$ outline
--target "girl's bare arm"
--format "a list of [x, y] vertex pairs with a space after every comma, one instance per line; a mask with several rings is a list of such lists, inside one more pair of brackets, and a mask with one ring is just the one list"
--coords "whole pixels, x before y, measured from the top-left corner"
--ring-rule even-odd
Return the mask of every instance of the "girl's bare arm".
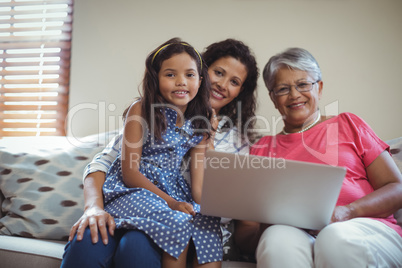
[[121, 157], [122, 159], [122, 174], [124, 183], [129, 187], [137, 187], [146, 189], [156, 194], [165, 200], [170, 208], [182, 211], [189, 214], [194, 214], [192, 205], [184, 202], [179, 202], [161, 190], [143, 175], [139, 170], [142, 152], [143, 136], [143, 130], [146, 124], [141, 115], [141, 102], [138, 102], [131, 106], [128, 112], [124, 128]]

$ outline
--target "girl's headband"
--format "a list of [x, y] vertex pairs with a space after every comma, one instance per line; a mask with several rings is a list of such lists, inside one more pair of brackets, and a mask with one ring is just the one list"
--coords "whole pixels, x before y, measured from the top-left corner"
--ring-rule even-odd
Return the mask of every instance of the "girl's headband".
[[[166, 48], [168, 46], [172, 44], [172, 43], [168, 44], [167, 44], [163, 46], [155, 52], [151, 62], [152, 65], [154, 61], [154, 60], [159, 52]], [[200, 61], [200, 70], [202, 70], [202, 58], [198, 51], [193, 47], [192, 47], [199, 57]], [[180, 43], [180, 44], [191, 47], [191, 46], [185, 43]]]

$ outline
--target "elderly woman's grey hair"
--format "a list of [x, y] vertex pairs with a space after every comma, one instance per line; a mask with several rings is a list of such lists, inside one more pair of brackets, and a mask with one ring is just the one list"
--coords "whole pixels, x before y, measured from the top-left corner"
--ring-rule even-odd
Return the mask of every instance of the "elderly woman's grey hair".
[[294, 70], [299, 70], [308, 72], [313, 78], [317, 81], [321, 80], [321, 71], [319, 66], [317, 62], [310, 52], [304, 49], [300, 48], [289, 48], [283, 52], [271, 57], [268, 62], [265, 66], [263, 72], [263, 77], [266, 87], [271, 92], [276, 83], [275, 79], [278, 70], [284, 67]]

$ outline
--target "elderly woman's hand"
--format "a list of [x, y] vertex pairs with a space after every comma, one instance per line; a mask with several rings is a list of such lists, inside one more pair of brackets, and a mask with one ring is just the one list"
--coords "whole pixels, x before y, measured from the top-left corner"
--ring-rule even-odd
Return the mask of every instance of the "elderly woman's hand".
[[101, 235], [101, 239], [105, 245], [108, 243], [107, 226], [110, 235], [114, 235], [115, 226], [115, 222], [112, 216], [101, 208], [97, 207], [92, 207], [87, 209], [84, 213], [71, 228], [69, 236], [69, 241], [71, 241], [76, 233], [78, 241], [82, 240], [85, 229], [89, 226], [92, 240], [93, 244], [98, 242], [98, 230]]
[[[331, 223], [349, 220], [355, 217], [355, 215], [354, 210], [352, 205], [348, 205], [344, 206], [336, 206], [332, 215], [330, 224]], [[308, 233], [313, 236], [317, 236], [318, 234], [321, 230], [307, 230]]]
[[347, 206], [336, 206], [332, 215], [331, 219], [331, 223], [336, 222], [349, 220], [355, 217], [353, 206], [349, 205], [345, 205]]

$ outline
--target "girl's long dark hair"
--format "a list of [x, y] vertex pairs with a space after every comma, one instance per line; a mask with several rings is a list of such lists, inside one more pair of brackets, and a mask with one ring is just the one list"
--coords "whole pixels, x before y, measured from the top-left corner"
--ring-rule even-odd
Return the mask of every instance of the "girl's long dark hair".
[[[174, 55], [182, 53], [187, 53], [196, 63], [199, 75], [201, 80], [201, 84], [194, 99], [190, 101], [184, 114], [185, 118], [192, 120], [193, 128], [200, 134], [205, 133], [209, 138], [210, 134], [210, 122], [212, 111], [209, 99], [211, 87], [208, 72], [208, 67], [196, 50], [192, 46], [178, 38], [173, 38], [162, 44], [148, 55], [145, 63], [146, 65], [144, 77], [142, 85], [141, 100], [142, 106], [141, 108], [142, 114], [148, 126], [153, 128], [153, 134], [155, 138], [162, 140], [162, 135], [167, 128], [167, 121], [165, 116], [164, 109], [155, 108], [152, 114], [149, 109], [155, 104], [166, 104], [166, 107], [170, 107], [160, 93], [159, 86], [158, 74], [161, 68], [162, 62], [170, 58]], [[124, 119], [129, 108], [128, 107], [123, 114]]]
[[[238, 60], [245, 65], [247, 72], [247, 77], [242, 86], [242, 89], [238, 96], [230, 103], [220, 109], [220, 115], [225, 115], [229, 117], [233, 123], [237, 124], [237, 127], [243, 139], [246, 135], [250, 141], [254, 141], [255, 138], [252, 131], [248, 131], [248, 129], [253, 129], [255, 125], [255, 118], [257, 91], [257, 81], [259, 76], [259, 72], [255, 58], [248, 46], [242, 42], [234, 39], [226, 39], [226, 40], [214, 43], [208, 46], [202, 55], [207, 65], [210, 66], [217, 60], [224, 57], [232, 57]], [[239, 111], [238, 106], [239, 101], [241, 105], [241, 111]], [[225, 127], [229, 127], [229, 122], [224, 126]], [[238, 123], [238, 117], [240, 117], [240, 123]]]

